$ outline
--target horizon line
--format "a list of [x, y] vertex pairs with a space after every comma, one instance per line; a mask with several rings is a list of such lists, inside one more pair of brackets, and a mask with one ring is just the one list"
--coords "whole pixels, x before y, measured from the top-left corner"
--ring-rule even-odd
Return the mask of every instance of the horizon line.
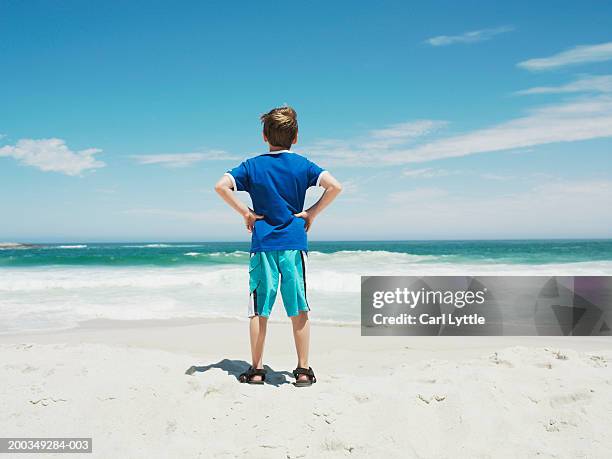
[[[310, 240], [309, 243], [381, 243], [404, 242], [471, 242], [482, 241], [499, 242], [522, 241], [612, 241], [612, 236], [608, 237], [544, 237], [510, 238], [456, 238], [410, 239], [330, 239]], [[34, 242], [33, 240], [20, 242], [8, 239], [6, 240], [0, 239], [0, 244], [38, 245], [77, 244], [133, 244], [137, 243], [150, 244], [158, 243], [169, 244], [201, 243], [226, 244], [250, 244], [249, 240], [149, 240], [62, 240], [53, 242], [47, 241], [42, 241]]]

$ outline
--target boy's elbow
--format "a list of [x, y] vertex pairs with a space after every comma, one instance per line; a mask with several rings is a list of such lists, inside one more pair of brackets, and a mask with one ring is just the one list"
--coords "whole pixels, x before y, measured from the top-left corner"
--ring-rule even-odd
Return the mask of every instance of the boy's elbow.
[[220, 181], [216, 183], [214, 188], [215, 190], [218, 194], [222, 194], [227, 187], [223, 181]]

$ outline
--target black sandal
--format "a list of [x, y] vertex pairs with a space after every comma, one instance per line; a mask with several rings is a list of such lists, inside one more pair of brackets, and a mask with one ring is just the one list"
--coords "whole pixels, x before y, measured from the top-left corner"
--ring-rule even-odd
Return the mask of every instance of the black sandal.
[[[239, 381], [242, 383], [254, 384], [259, 385], [264, 384], [265, 379], [266, 375], [266, 369], [257, 369], [250, 366], [247, 371], [239, 375]], [[260, 376], [262, 380], [252, 380], [256, 376]]]
[[[311, 367], [307, 368], [297, 367], [293, 372], [294, 378], [297, 380], [293, 384], [297, 387], [308, 387], [317, 381], [313, 371]], [[299, 375], [303, 375], [307, 376], [307, 379], [299, 379]]]

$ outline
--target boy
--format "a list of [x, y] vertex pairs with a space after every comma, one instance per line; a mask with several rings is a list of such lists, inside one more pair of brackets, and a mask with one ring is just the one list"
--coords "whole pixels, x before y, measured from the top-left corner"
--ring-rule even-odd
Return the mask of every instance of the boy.
[[[291, 146], [298, 141], [298, 125], [296, 112], [290, 106], [276, 108], [261, 116], [263, 127], [263, 139], [269, 146], [269, 152], [249, 159], [227, 172], [216, 184], [215, 189], [225, 202], [243, 216], [246, 228], [252, 235], [249, 274], [250, 303], [249, 308], [252, 363], [249, 369], [239, 377], [240, 383], [263, 384], [266, 373], [262, 361], [268, 319], [280, 284], [280, 289], [287, 315], [291, 318], [298, 361], [297, 367], [293, 373], [298, 387], [309, 386], [316, 382], [314, 373], [308, 362], [310, 327], [308, 316], [309, 307], [306, 297], [306, 281], [307, 233], [318, 214], [330, 204], [341, 191], [341, 185], [332, 175], [304, 157], [290, 151]], [[303, 208], [306, 190], [311, 186], [322, 186], [325, 190], [318, 202], [304, 212]], [[245, 191], [250, 194], [253, 204], [253, 210], [237, 199], [233, 191]]]

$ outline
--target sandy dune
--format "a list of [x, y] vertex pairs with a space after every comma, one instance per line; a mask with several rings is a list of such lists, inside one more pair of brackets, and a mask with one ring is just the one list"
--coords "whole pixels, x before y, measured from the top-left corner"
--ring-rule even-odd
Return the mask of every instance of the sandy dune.
[[610, 457], [612, 438], [609, 434], [612, 405], [612, 343], [609, 338], [361, 337], [357, 327], [314, 326], [312, 364], [320, 381], [311, 388], [299, 389], [289, 383], [295, 362], [288, 324], [271, 324], [266, 360], [272, 372], [269, 385], [253, 386], [238, 384], [236, 377], [248, 363], [246, 323], [223, 321], [188, 324], [176, 322], [142, 323], [90, 323], [77, 330], [40, 334], [0, 336], [0, 407], [0, 429], [4, 436], [72, 436], [93, 437], [93, 457], [255, 457], [259, 458], [344, 457]]

